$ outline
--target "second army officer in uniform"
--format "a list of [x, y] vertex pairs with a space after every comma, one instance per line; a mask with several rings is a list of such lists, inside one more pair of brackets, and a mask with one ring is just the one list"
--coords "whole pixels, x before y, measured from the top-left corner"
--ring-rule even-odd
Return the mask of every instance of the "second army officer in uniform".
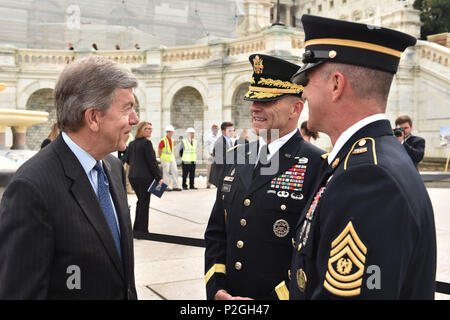
[[205, 274], [207, 299], [228, 299], [246, 297], [257, 299], [281, 298], [288, 289], [280, 287], [275, 288], [285, 276], [288, 271], [291, 257], [293, 229], [315, 183], [324, 152], [303, 140], [297, 128], [299, 117], [303, 109], [302, 86], [291, 83], [289, 79], [298, 69], [298, 65], [273, 57], [260, 54], [248, 57], [254, 69], [250, 87], [244, 99], [253, 101], [250, 109], [252, 117], [252, 128], [260, 138], [246, 146], [238, 145], [227, 152], [235, 152], [236, 163], [227, 165], [222, 183], [205, 232], [206, 249], [205, 256]]

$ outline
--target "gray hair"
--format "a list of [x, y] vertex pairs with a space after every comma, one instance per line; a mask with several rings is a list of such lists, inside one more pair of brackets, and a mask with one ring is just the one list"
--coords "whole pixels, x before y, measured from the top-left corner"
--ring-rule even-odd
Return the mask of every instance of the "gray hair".
[[67, 66], [60, 75], [55, 88], [55, 104], [58, 124], [61, 130], [66, 131], [78, 131], [83, 124], [83, 120], [84, 112], [89, 108], [94, 108], [101, 111], [106, 112], [115, 99], [115, 89], [127, 89], [137, 87], [138, 83], [134, 75], [127, 69], [108, 59], [98, 56], [91, 56], [76, 60]]

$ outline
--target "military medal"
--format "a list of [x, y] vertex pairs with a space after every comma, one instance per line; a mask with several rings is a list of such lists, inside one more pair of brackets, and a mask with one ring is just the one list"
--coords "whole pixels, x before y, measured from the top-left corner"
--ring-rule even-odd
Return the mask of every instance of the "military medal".
[[273, 228], [274, 234], [278, 237], [284, 237], [288, 234], [290, 229], [289, 225], [287, 221], [283, 219], [280, 219], [274, 222]]
[[271, 189], [278, 189], [290, 191], [298, 192], [302, 191], [304, 179], [306, 172], [307, 165], [303, 164], [299, 164], [301, 163], [307, 163], [308, 159], [306, 158], [299, 159], [299, 163], [293, 166], [288, 170], [284, 172], [279, 176], [271, 180]]
[[312, 203], [309, 208], [305, 219], [301, 230], [299, 239], [303, 247], [305, 246], [308, 240], [312, 221], [314, 220], [314, 216], [316, 208], [324, 191], [325, 191], [325, 187], [321, 187], [314, 198], [313, 202]]

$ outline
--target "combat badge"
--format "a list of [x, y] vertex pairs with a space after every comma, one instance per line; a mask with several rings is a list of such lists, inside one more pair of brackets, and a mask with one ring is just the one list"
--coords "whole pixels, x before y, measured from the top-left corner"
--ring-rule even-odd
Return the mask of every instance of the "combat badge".
[[273, 226], [273, 230], [274, 234], [278, 237], [284, 237], [288, 234], [290, 229], [289, 225], [287, 221], [283, 219], [276, 220]]
[[362, 279], [364, 274], [364, 270], [367, 252], [367, 249], [357, 234], [351, 221], [350, 221], [345, 228], [331, 244], [330, 257], [328, 261], [328, 268], [325, 276], [324, 287], [330, 292], [339, 296], [355, 296], [361, 294]]
[[301, 194], [297, 194], [293, 192], [292, 194], [291, 192], [291, 198], [295, 200], [302, 200], [304, 198], [303, 194], [299, 193]]

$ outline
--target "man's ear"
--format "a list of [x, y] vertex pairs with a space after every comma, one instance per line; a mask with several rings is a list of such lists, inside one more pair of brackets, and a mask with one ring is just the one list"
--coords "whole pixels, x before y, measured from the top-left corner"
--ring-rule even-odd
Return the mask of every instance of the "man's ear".
[[340, 99], [346, 85], [348, 85], [347, 80], [343, 74], [339, 72], [334, 72], [330, 77], [331, 94], [331, 98], [333, 102], [335, 102]]
[[300, 116], [304, 106], [304, 102], [300, 99], [296, 99], [294, 105], [293, 103], [293, 108], [291, 114], [291, 118], [297, 118]]
[[85, 111], [84, 115], [84, 119], [87, 126], [90, 130], [97, 133], [100, 127], [100, 111], [94, 108], [89, 108]]

